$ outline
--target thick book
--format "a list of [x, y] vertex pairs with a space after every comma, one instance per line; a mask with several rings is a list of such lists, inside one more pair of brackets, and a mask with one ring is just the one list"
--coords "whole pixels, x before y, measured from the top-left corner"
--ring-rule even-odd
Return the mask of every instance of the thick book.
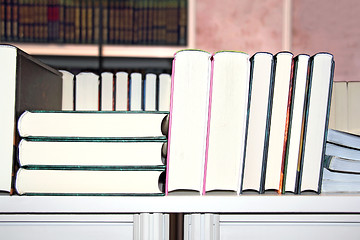
[[273, 76], [274, 60], [272, 54], [260, 52], [252, 56], [251, 63], [249, 101], [247, 130], [247, 134], [243, 170], [241, 192], [248, 190], [263, 193], [264, 191], [265, 171], [269, 140], [269, 132], [271, 115], [271, 108], [274, 78]]
[[74, 76], [71, 72], [64, 70], [60, 70], [60, 71], [62, 74], [63, 87], [62, 96], [62, 110], [69, 111], [75, 110], [74, 109]]
[[159, 75], [159, 81], [158, 86], [159, 84], [158, 99], [158, 110], [161, 111], [169, 111], [170, 109], [170, 102], [171, 82], [171, 78], [170, 74], [163, 73]]
[[169, 124], [168, 147], [166, 193], [181, 190], [192, 191], [197, 194], [201, 194], [204, 168], [207, 128], [211, 62], [211, 54], [207, 52], [199, 50], [183, 50], [176, 53], [173, 60], [171, 92], [170, 117]]
[[335, 171], [330, 171], [329, 169], [325, 168], [324, 168], [322, 177], [323, 179], [321, 183], [321, 192], [324, 193], [359, 193], [360, 191], [360, 174], [356, 173], [343, 173]]
[[332, 88], [334, 68], [334, 60], [332, 55], [328, 53], [319, 53], [311, 57], [309, 73], [309, 91], [307, 101], [307, 106], [305, 118], [305, 123], [303, 144], [300, 173], [299, 192], [310, 191], [320, 193], [321, 189], [322, 172], [325, 153], [325, 147], [326, 143], [331, 99]]
[[352, 148], [360, 150], [360, 135], [347, 132], [333, 129], [330, 129], [329, 127], [326, 141], [329, 143], [331, 143], [339, 145], [350, 148]]
[[123, 138], [127, 138], [131, 139], [138, 138], [151, 138], [166, 137], [168, 125], [168, 112], [158, 112], [112, 111], [25, 111], [20, 117], [18, 121], [18, 130], [21, 137], [30, 137], [75, 138], [87, 138], [91, 139], [98, 138], [108, 138], [112, 139]]
[[360, 173], [360, 150], [358, 149], [351, 148], [342, 146], [327, 142], [326, 144], [325, 157], [325, 167], [333, 171], [353, 173]]
[[275, 191], [281, 193], [282, 185], [282, 178], [284, 161], [285, 159], [286, 147], [288, 136], [289, 118], [291, 102], [292, 78], [291, 79], [293, 54], [289, 52], [280, 52], [274, 56], [274, 60], [275, 64], [274, 69], [274, 82], [273, 99], [271, 113], [271, 125], [269, 133], [269, 140], [268, 153], [266, 162], [265, 185], [265, 191]]
[[304, 54], [300, 54], [294, 58], [293, 81], [291, 105], [291, 109], [289, 117], [288, 137], [283, 174], [282, 193], [297, 193], [298, 189], [299, 171], [299, 162], [301, 155], [304, 125], [305, 108], [306, 104], [308, 83], [308, 78], [307, 76], [310, 56]]
[[80, 111], [94, 111], [99, 110], [99, 77], [97, 74], [90, 72], [82, 72], [76, 75], [75, 98], [75, 110]]
[[16, 129], [17, 120], [22, 113], [26, 110], [61, 110], [62, 106], [62, 80], [61, 73], [54, 69], [46, 65], [17, 48], [10, 45], [0, 45], [0, 69], [2, 85], [0, 89], [0, 107], [2, 114], [0, 128], [0, 155], [0, 191], [5, 191], [10, 192], [12, 179], [14, 151], [14, 146], [16, 147], [19, 140]]
[[115, 170], [111, 168], [105, 168], [85, 170], [76, 168], [72, 169], [52, 169], [20, 168], [17, 173], [16, 178], [16, 190], [19, 195], [95, 195], [114, 195], [112, 196], [131, 195], [139, 196], [148, 195], [164, 195], [163, 189], [165, 177], [165, 167], [157, 168], [139, 169]]
[[248, 53], [224, 51], [215, 53], [212, 60], [212, 70], [210, 91], [208, 127], [204, 174], [203, 194], [221, 191], [238, 194], [240, 189], [240, 183], [245, 145], [246, 122], [248, 99], [250, 62]]
[[131, 73], [130, 75], [129, 88], [129, 109], [132, 111], [139, 111], [143, 110], [143, 96], [142, 92], [143, 88], [142, 74], [140, 73]]
[[145, 76], [144, 91], [144, 110], [147, 111], [156, 111], [157, 107], [156, 108], [157, 102], [156, 100], [157, 96], [157, 78], [156, 74], [151, 73], [147, 73]]
[[140, 167], [149, 166], [160, 166], [165, 164], [166, 160], [167, 140], [163, 138], [154, 139], [121, 140], [97, 139], [92, 141], [88, 140], [74, 139], [60, 139], [54, 140], [50, 138], [38, 139], [34, 138], [30, 139], [23, 138], [20, 142], [18, 148], [18, 160], [20, 166], [29, 166], [38, 167], [51, 166], [64, 167], [69, 166], [84, 167], [109, 166], [120, 169], [125, 167], [134, 166]]
[[114, 96], [113, 85], [114, 79], [113, 73], [109, 72], [105, 72], [101, 73], [101, 102], [100, 107], [101, 111], [112, 111], [113, 109], [114, 101], [113, 103]]
[[128, 106], [128, 94], [129, 96], [128, 87], [129, 83], [128, 78], [128, 73], [126, 72], [117, 72], [115, 76], [115, 89], [116, 87], [115, 94], [115, 110], [118, 111], [126, 111], [129, 109]]

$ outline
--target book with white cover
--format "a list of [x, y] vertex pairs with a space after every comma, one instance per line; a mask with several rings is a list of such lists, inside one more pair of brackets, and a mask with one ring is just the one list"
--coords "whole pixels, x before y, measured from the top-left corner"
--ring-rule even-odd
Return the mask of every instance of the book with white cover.
[[270, 123], [270, 115], [273, 87], [273, 68], [274, 62], [272, 54], [260, 52], [253, 55], [251, 59], [250, 88], [249, 95], [250, 95], [248, 115], [247, 135], [245, 152], [241, 191], [251, 190], [261, 193], [264, 191], [265, 170], [268, 147], [268, 139]]
[[142, 74], [140, 73], [131, 73], [130, 78], [129, 89], [129, 101], [130, 111], [139, 111], [143, 110], [142, 105], [142, 80]]
[[109, 72], [104, 72], [102, 73], [101, 74], [101, 109], [99, 110], [106, 111], [112, 111], [113, 109], [113, 74]]
[[156, 74], [151, 73], [147, 73], [145, 77], [145, 85], [144, 90], [145, 88], [144, 101], [144, 107], [145, 111], [154, 111], [156, 110], [156, 106], [157, 90], [156, 92], [157, 86], [157, 78]]
[[97, 74], [90, 72], [82, 72], [76, 75], [76, 85], [75, 90], [76, 88], [75, 99], [75, 110], [78, 111], [88, 111], [88, 110], [92, 111], [99, 110], [99, 77]]
[[163, 73], [159, 75], [159, 83], [158, 102], [158, 110], [161, 111], [169, 111], [170, 109], [170, 102], [171, 82], [171, 75], [169, 74]]
[[321, 185], [323, 165], [325, 153], [325, 147], [327, 135], [330, 106], [334, 68], [334, 60], [332, 55], [328, 53], [318, 53], [311, 58], [309, 77], [309, 90], [306, 114], [305, 119], [304, 139], [301, 163], [300, 183], [299, 192], [310, 191], [319, 193], [321, 190]]
[[298, 189], [299, 167], [299, 161], [301, 156], [303, 131], [304, 126], [303, 125], [304, 118], [305, 116], [308, 79], [307, 75], [310, 56], [304, 54], [300, 54], [294, 58], [294, 79], [292, 93], [292, 103], [290, 114], [288, 138], [283, 175], [283, 193], [287, 192], [296, 193]]
[[269, 140], [268, 153], [266, 162], [265, 191], [270, 190], [274, 190], [281, 193], [282, 185], [282, 173], [286, 150], [286, 145], [288, 137], [289, 118], [291, 102], [291, 94], [292, 82], [291, 75], [293, 54], [289, 52], [280, 52], [274, 56], [275, 65], [274, 70], [274, 82], [273, 99], [271, 113], [271, 125], [269, 135]]
[[164, 135], [167, 131], [167, 120], [168, 112], [142, 112], [128, 111], [126, 112], [112, 111], [105, 112], [101, 111], [72, 111], [68, 112], [64, 111], [25, 111], [18, 120], [18, 130], [21, 137], [44, 137], [61, 138], [65, 137], [70, 138], [140, 138], [166, 137]]
[[128, 109], [128, 73], [126, 72], [117, 72], [116, 75], [116, 82], [115, 87], [116, 85], [115, 100], [115, 110], [118, 111], [127, 111]]
[[62, 110], [67, 111], [75, 110], [74, 109], [74, 76], [71, 72], [64, 70], [60, 70], [60, 71], [62, 74], [63, 85], [62, 104]]
[[204, 178], [203, 195], [212, 191], [226, 191], [234, 194], [238, 194], [240, 190], [240, 182], [242, 171], [243, 158], [245, 145], [245, 140], [249, 83], [249, 74], [250, 68], [249, 55], [245, 53], [239, 52], [224, 51], [213, 54], [210, 94], [209, 112], [206, 157]]
[[207, 52], [199, 50], [182, 50], [175, 54], [173, 62], [172, 84], [169, 127], [167, 169], [166, 194], [178, 190], [192, 191], [196, 194], [201, 194], [203, 177], [205, 156], [209, 95], [211, 63], [211, 54]]

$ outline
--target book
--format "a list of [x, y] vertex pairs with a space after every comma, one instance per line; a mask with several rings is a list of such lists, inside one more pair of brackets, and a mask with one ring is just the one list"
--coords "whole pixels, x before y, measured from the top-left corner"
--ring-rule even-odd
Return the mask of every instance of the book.
[[307, 106], [304, 127], [304, 136], [300, 171], [299, 192], [310, 191], [320, 193], [321, 189], [322, 172], [325, 153], [325, 147], [327, 136], [329, 113], [333, 79], [334, 65], [334, 60], [332, 55], [328, 53], [318, 53], [311, 58], [309, 76], [309, 91], [307, 101]]
[[330, 171], [329, 169], [325, 168], [324, 167], [322, 178], [323, 176], [323, 179], [321, 183], [321, 192], [324, 193], [359, 193], [360, 191], [360, 174], [354, 173], [342, 173], [334, 171]]
[[155, 139], [123, 140], [117, 140], [97, 139], [92, 141], [88, 140], [70, 139], [65, 139], [67, 138], [52, 140], [51, 137], [43, 139], [22, 139], [19, 144], [18, 149], [18, 157], [19, 165], [23, 167], [26, 166], [39, 167], [50, 166], [59, 168], [71, 166], [75, 167], [86, 167], [88, 168], [102, 166], [108, 166], [114, 169], [120, 169], [131, 166], [136, 166], [139, 168], [146, 166], [157, 166], [164, 165], [166, 157], [166, 138]]
[[25, 111], [20, 117], [18, 121], [18, 130], [21, 137], [44, 137], [61, 138], [65, 137], [72, 138], [114, 138], [127, 138], [131, 139], [136, 138], [156, 138], [158, 137], [165, 138], [164, 133], [167, 133], [168, 123], [167, 112], [142, 112], [98, 111]]
[[101, 110], [104, 111], [112, 111], [113, 109], [113, 74], [109, 72], [105, 72], [101, 73]]
[[142, 103], [142, 77], [141, 73], [137, 73], [135, 72], [130, 74], [129, 93], [129, 101], [130, 111], [141, 111], [143, 110]]
[[332, 171], [344, 172], [351, 173], [360, 173], [360, 149], [356, 149], [343, 146], [334, 144], [329, 142], [326, 143], [325, 158], [325, 167]]
[[71, 72], [64, 70], [60, 70], [60, 71], [62, 74], [63, 85], [62, 98], [62, 110], [67, 111], [65, 110], [69, 111], [74, 110], [74, 76]]
[[166, 194], [182, 190], [201, 194], [204, 169], [208, 112], [211, 63], [211, 54], [207, 52], [199, 50], [183, 50], [176, 53], [173, 60], [171, 91], [171, 96], [169, 124], [166, 185], [165, 190]]
[[129, 109], [128, 106], [128, 73], [126, 72], [117, 72], [116, 75], [116, 82], [115, 87], [116, 85], [115, 102], [115, 110], [118, 111], [126, 111]]
[[348, 132], [332, 129], [331, 130], [329, 127], [326, 141], [329, 143], [331, 143], [350, 148], [352, 148], [360, 150], [360, 135], [354, 134]]
[[145, 77], [145, 83], [144, 92], [145, 90], [144, 97], [144, 110], [147, 111], [154, 111], [157, 109], [156, 106], [157, 90], [156, 92], [157, 81], [157, 77], [155, 74], [151, 73], [147, 73]]
[[99, 77], [97, 74], [90, 72], [82, 72], [76, 75], [75, 100], [75, 110], [78, 111], [92, 111], [99, 110]]
[[169, 111], [170, 109], [170, 102], [171, 82], [171, 78], [170, 74], [163, 73], [159, 75], [159, 82], [158, 101], [158, 110], [161, 111]]
[[16, 176], [16, 190], [19, 195], [78, 195], [139, 195], [164, 195], [162, 186], [165, 178], [164, 172], [164, 168], [157, 168], [139, 171], [140, 170], [134, 170], [118, 171], [110, 169], [86, 170], [73, 169], [69, 170], [39, 169], [30, 169], [20, 168]]
[[207, 144], [205, 160], [204, 175], [203, 194], [219, 191], [224, 191], [231, 193], [238, 194], [240, 189], [240, 182], [242, 171], [243, 158], [245, 145], [245, 140], [249, 82], [249, 72], [250, 68], [249, 55], [241, 52], [222, 51], [214, 54], [212, 60], [212, 70], [210, 92], [209, 113], [207, 129]]
[[14, 148], [18, 145], [19, 137], [16, 130], [17, 126], [17, 120], [22, 113], [26, 110], [61, 110], [62, 106], [62, 78], [60, 72], [46, 65], [14, 46], [1, 44], [0, 47], [0, 69], [2, 85], [0, 89], [0, 107], [2, 114], [0, 128], [1, 135], [0, 138], [0, 191], [11, 192], [13, 165], [13, 160], [15, 155]]
[[291, 79], [292, 69], [293, 54], [289, 52], [280, 52], [274, 56], [274, 84], [272, 105], [271, 114], [271, 125], [269, 133], [268, 153], [266, 161], [265, 184], [264, 189], [265, 191], [270, 190], [281, 193], [283, 177], [282, 179], [284, 160], [285, 162], [286, 147], [288, 136], [289, 118], [291, 102], [292, 78]]
[[241, 192], [249, 190], [250, 191], [256, 191], [260, 193], [264, 192], [265, 169], [268, 150], [270, 121], [271, 117], [271, 109], [273, 86], [274, 77], [273, 76], [273, 68], [274, 62], [272, 54], [263, 52], [255, 53], [251, 58], [250, 86], [249, 97], [249, 101], [246, 145], [245, 150]]
[[299, 184], [298, 185], [299, 175], [299, 163], [301, 156], [304, 122], [306, 101], [307, 97], [308, 79], [307, 75], [310, 56], [303, 54], [297, 55], [294, 60], [293, 75], [293, 81], [291, 105], [291, 109], [289, 117], [288, 139], [283, 174], [282, 193], [297, 193]]

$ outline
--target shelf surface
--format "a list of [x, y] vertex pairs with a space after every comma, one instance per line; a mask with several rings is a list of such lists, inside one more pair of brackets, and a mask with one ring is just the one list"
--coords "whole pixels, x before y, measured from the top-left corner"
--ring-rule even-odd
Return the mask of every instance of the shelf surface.
[[73, 196], [0, 196], [0, 213], [74, 213], [134, 213], [151, 212], [172, 213], [180, 212], [187, 213], [296, 213], [300, 214], [307, 213], [341, 213], [360, 214], [360, 195], [327, 195], [277, 196], [273, 195], [263, 196], [257, 196], [249, 195], [247, 196], [176, 196], [154, 197], [105, 197], [101, 196], [97, 197]]

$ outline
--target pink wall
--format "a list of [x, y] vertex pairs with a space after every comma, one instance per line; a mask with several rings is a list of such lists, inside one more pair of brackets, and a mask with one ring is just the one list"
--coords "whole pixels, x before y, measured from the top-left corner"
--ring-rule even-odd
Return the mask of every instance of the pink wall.
[[[211, 52], [222, 50], [235, 50], [247, 52], [251, 55], [260, 51], [267, 51], [274, 54], [282, 50], [283, 0], [196, 0], [196, 48], [202, 49]], [[304, 53], [312, 55], [318, 52], [325, 51], [334, 54], [336, 66], [335, 71], [335, 81], [360, 81], [360, 59], [355, 56], [360, 53], [360, 0], [292, 0], [292, 50], [294, 54]]]

